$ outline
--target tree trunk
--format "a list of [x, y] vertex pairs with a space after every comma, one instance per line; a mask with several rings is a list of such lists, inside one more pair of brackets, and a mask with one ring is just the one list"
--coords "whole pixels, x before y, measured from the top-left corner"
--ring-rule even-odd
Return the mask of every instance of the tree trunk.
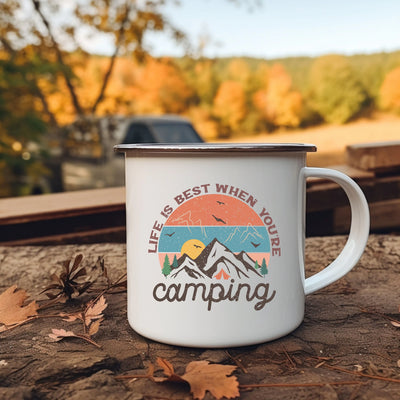
[[76, 94], [75, 88], [67, 72], [68, 68], [64, 60], [63, 55], [51, 31], [50, 25], [47, 19], [42, 12], [40, 6], [40, 0], [32, 0], [33, 5], [36, 11], [39, 15], [48, 32], [51, 41], [59, 63], [64, 67], [61, 70], [64, 78], [75, 110], [78, 115], [83, 115], [84, 111], [82, 107]]

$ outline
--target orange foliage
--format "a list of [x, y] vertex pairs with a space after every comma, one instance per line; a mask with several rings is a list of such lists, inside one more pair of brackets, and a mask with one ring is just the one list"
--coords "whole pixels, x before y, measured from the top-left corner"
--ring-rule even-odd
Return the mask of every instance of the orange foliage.
[[397, 68], [389, 72], [386, 76], [384, 80], [380, 89], [380, 96], [381, 106], [385, 109], [392, 110], [400, 112], [400, 67]]
[[248, 64], [245, 60], [241, 59], [233, 59], [228, 66], [228, 80], [235, 81], [241, 83], [244, 89], [245, 89], [251, 79], [251, 72]]
[[227, 128], [230, 131], [236, 131], [239, 127], [240, 122], [244, 119], [246, 112], [246, 100], [243, 87], [241, 83], [233, 81], [225, 81], [220, 86], [214, 100], [214, 113], [220, 120], [223, 126]]
[[276, 126], [297, 127], [300, 123], [300, 116], [302, 108], [302, 97], [300, 93], [292, 89], [292, 83], [291, 78], [280, 64], [276, 64], [268, 71], [268, 83], [266, 89], [261, 89], [255, 92], [253, 96], [253, 102], [255, 106], [261, 113], [264, 119]]
[[218, 138], [218, 126], [217, 122], [213, 119], [211, 111], [211, 107], [197, 106], [195, 107], [191, 107], [188, 112], [188, 116], [191, 121], [196, 129], [201, 135], [205, 140], [212, 140]]
[[201, 103], [208, 104], [212, 104], [213, 99], [217, 88], [217, 84], [215, 75], [213, 71], [213, 61], [209, 60], [204, 60], [196, 62], [194, 69], [194, 74], [192, 75], [190, 84], [194, 89]]
[[[192, 74], [186, 75], [170, 58], [156, 59], [148, 57], [142, 65], [128, 58], [116, 58], [112, 75], [103, 100], [99, 105], [96, 114], [101, 115], [163, 114], [168, 113], [188, 115], [205, 137], [211, 139], [216, 137], [217, 133], [228, 134], [242, 130], [254, 131], [257, 121], [263, 120], [275, 126], [295, 127], [299, 125], [303, 103], [302, 96], [292, 88], [291, 78], [280, 64], [270, 67], [263, 63], [253, 75], [244, 60], [234, 60], [229, 64], [226, 75], [228, 79], [222, 82], [217, 89], [217, 83], [212, 61], [200, 61], [195, 64]], [[110, 61], [105, 57], [70, 55], [77, 95], [85, 112], [89, 113], [97, 97]], [[76, 117], [64, 79], [59, 74], [54, 81], [50, 82], [43, 79], [38, 82], [48, 101], [50, 110], [54, 113], [61, 125], [72, 122]], [[254, 105], [254, 110], [248, 109], [249, 97]]]
[[175, 65], [168, 59], [157, 60], [152, 58], [148, 58], [146, 63], [140, 70], [137, 76], [134, 99], [135, 103], [134, 108], [136, 113], [153, 113], [157, 114], [170, 113], [183, 113], [187, 108], [193, 93], [182, 77], [181, 73]]

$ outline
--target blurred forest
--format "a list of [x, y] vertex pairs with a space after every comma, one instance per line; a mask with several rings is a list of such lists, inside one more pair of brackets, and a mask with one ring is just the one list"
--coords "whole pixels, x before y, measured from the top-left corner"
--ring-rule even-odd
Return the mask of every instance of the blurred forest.
[[[109, 64], [109, 57], [68, 53], [71, 78], [74, 82], [76, 94], [80, 101], [83, 115], [98, 115], [178, 114], [189, 117], [205, 139], [227, 138], [239, 135], [243, 136], [326, 123], [342, 124], [377, 111], [400, 113], [400, 50], [398, 52], [348, 56], [336, 55], [325, 55], [317, 58], [305, 57], [296, 57], [273, 60], [246, 58], [232, 58], [214, 59], [186, 57], [182, 58], [154, 58], [147, 54], [141, 61], [126, 57], [115, 58], [113, 71], [102, 99], [94, 113], [86, 106], [94, 104]], [[46, 126], [67, 124], [73, 122], [79, 115], [68, 93], [68, 86], [56, 66], [42, 64], [32, 55], [23, 63], [3, 57], [0, 61], [0, 112], [3, 116], [2, 121], [11, 124], [14, 131], [23, 127], [33, 138]], [[13, 101], [17, 96], [20, 101]]]
[[[27, 176], [34, 180], [49, 172], [41, 161], [49, 149], [40, 145], [48, 132], [84, 116], [155, 114], [177, 114], [189, 117], [205, 141], [306, 127], [325, 123], [342, 124], [378, 110], [400, 114], [400, 52], [348, 56], [338, 55], [326, 55], [319, 57], [296, 57], [272, 60], [245, 58], [208, 59], [202, 56], [202, 47], [186, 51], [188, 56], [181, 58], [153, 58], [142, 42], [147, 31], [168, 33], [179, 45], [188, 46], [185, 35], [165, 18], [162, 7], [166, 0], [136, 2], [132, 0], [87, 0], [73, 3], [71, 18], [60, 21], [60, 16], [65, 10], [62, 1], [6, 0], [0, 3], [0, 172], [0, 194], [19, 194], [20, 180]], [[114, 53], [108, 57], [88, 54], [79, 43], [79, 36], [90, 31], [91, 35], [111, 35], [115, 48]]]

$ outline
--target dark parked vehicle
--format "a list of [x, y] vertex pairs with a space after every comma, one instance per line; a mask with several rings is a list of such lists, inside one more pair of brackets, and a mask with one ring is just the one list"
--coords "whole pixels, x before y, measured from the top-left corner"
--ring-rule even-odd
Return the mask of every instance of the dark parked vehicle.
[[130, 119], [125, 131], [126, 133], [122, 144], [145, 143], [197, 143], [204, 142], [188, 120], [179, 117], [167, 116], [163, 117], [135, 117]]
[[110, 117], [83, 119], [79, 120], [74, 123], [63, 128], [64, 148], [64, 155], [62, 165], [62, 177], [64, 190], [72, 190], [118, 186], [124, 185], [124, 164], [122, 156], [114, 153], [113, 146], [117, 144], [144, 143], [199, 143], [204, 141], [192, 126], [189, 120], [178, 116], [166, 115], [163, 116]]

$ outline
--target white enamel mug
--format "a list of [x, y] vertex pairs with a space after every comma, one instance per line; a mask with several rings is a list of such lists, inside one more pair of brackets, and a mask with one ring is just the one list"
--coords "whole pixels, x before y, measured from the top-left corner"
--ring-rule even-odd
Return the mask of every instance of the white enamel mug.
[[[115, 151], [125, 153], [126, 180], [127, 250], [128, 285], [128, 319], [133, 329], [145, 337], [168, 344], [196, 347], [227, 347], [257, 344], [284, 336], [299, 326], [304, 316], [305, 296], [330, 284], [342, 277], [353, 268], [363, 253], [369, 235], [369, 212], [365, 197], [355, 182], [336, 170], [306, 167], [306, 153], [316, 151], [315, 146], [304, 144], [206, 144], [184, 145], [144, 145], [117, 145]], [[329, 179], [338, 183], [349, 197], [352, 213], [351, 228], [347, 243], [338, 257], [324, 269], [305, 280], [304, 264], [306, 178], [311, 176]]]

